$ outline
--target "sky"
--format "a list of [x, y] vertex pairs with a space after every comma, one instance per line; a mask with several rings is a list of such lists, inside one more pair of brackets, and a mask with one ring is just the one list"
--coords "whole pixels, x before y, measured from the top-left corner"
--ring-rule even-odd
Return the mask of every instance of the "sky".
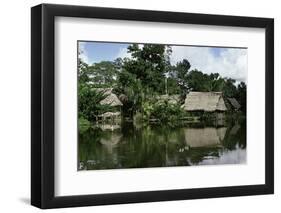
[[[223, 77], [233, 78], [238, 82], [247, 82], [247, 49], [239, 48], [208, 47], [196, 46], [175, 46], [171, 45], [172, 53], [170, 57], [171, 61], [171, 64], [175, 65], [178, 62], [186, 58], [191, 64], [191, 69], [196, 69], [208, 74], [213, 73], [219, 73]], [[113, 61], [117, 58], [131, 57], [129, 53], [127, 53], [127, 48], [130, 44], [122, 43], [98, 42], [81, 42], [81, 40], [78, 44], [79, 48], [80, 56], [83, 61], [89, 64], [97, 63], [103, 61]]]

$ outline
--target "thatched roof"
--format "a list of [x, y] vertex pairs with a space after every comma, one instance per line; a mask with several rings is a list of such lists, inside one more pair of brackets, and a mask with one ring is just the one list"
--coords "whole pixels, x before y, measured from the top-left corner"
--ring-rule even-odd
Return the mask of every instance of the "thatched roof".
[[186, 128], [184, 131], [185, 136], [185, 140], [186, 144], [193, 148], [199, 147], [216, 146], [220, 145], [224, 138], [226, 133], [227, 127], [215, 128], [207, 127], [209, 128], [199, 128], [201, 129], [195, 128]]
[[123, 105], [121, 101], [119, 99], [116, 94], [112, 93], [112, 88], [100, 88], [96, 89], [96, 90], [104, 93], [107, 97], [101, 101], [100, 100], [100, 104], [105, 105], [109, 105], [114, 107], [117, 106], [121, 106]]
[[184, 110], [189, 111], [204, 111], [208, 112], [221, 111], [226, 111], [227, 109], [224, 100], [222, 96], [222, 92], [190, 92], [190, 93], [186, 95], [186, 97], [185, 102], [183, 106]]
[[239, 110], [241, 107], [241, 106], [235, 98], [228, 98], [228, 100], [231, 105], [235, 110]]

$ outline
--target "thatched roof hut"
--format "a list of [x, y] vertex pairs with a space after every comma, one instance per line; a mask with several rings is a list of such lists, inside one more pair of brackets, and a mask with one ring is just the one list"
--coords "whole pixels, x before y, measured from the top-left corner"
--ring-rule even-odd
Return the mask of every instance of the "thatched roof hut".
[[234, 98], [230, 98], [226, 99], [228, 100], [231, 106], [231, 108], [232, 108], [237, 111], [241, 108], [241, 106], [238, 101]]
[[208, 112], [223, 111], [227, 111], [227, 109], [224, 100], [222, 96], [222, 92], [190, 92], [190, 93], [186, 95], [185, 103], [183, 105], [183, 109], [187, 111], [204, 111]]
[[122, 103], [117, 96], [117, 95], [112, 92], [112, 88], [98, 88], [97, 91], [103, 92], [107, 97], [101, 101], [100, 100], [100, 104], [105, 105], [109, 105], [113, 107], [117, 106], [121, 106], [123, 105]]

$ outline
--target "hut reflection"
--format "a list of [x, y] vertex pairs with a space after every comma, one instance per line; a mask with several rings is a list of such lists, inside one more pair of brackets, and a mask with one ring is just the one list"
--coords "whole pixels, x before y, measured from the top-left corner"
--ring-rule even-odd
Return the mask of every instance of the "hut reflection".
[[227, 128], [226, 127], [216, 128], [211, 127], [207, 127], [205, 128], [185, 128], [184, 131], [185, 138], [185, 142], [189, 147], [193, 148], [211, 146], [219, 146], [223, 140], [225, 136]]
[[105, 123], [98, 123], [100, 124], [96, 124], [96, 127], [102, 130], [103, 131], [108, 131], [108, 130], [112, 131], [116, 130], [121, 129], [121, 125], [117, 123], [113, 124], [115, 123], [109, 123], [111, 124]]
[[122, 134], [121, 133], [116, 131], [112, 132], [106, 131], [106, 134], [103, 135], [99, 141], [108, 152], [109, 153], [113, 153], [113, 149], [120, 143], [122, 136]]

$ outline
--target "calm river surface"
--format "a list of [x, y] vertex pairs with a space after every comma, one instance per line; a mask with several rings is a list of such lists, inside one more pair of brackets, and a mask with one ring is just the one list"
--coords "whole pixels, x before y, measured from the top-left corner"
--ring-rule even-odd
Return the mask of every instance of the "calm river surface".
[[137, 126], [130, 123], [125, 123], [121, 125], [103, 125], [80, 132], [79, 139], [78, 170], [116, 169], [125, 168], [139, 168], [156, 167], [179, 166], [211, 165], [224, 164], [238, 164], [246, 162], [246, 125], [237, 123], [221, 127], [213, 127], [200, 125], [196, 125], [174, 128], [159, 126]]

